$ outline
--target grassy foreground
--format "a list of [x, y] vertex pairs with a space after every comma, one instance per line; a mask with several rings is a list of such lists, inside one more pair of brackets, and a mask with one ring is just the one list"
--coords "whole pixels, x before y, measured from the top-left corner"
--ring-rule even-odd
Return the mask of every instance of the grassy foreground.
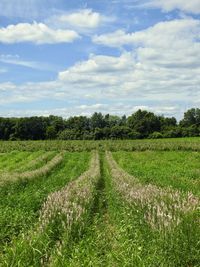
[[[11, 181], [0, 186], [1, 195], [0, 206], [0, 235], [1, 241], [0, 266], [36, 266], [67, 266], [101, 266], [160, 267], [199, 267], [200, 257], [200, 236], [199, 183], [198, 168], [199, 156], [197, 152], [179, 151], [162, 151], [126, 152], [122, 151], [110, 153], [100, 152], [65, 152], [63, 160], [48, 173], [32, 179], [23, 178], [17, 181]], [[16, 171], [15, 164], [18, 164], [20, 172], [37, 169], [51, 161], [56, 152], [48, 154], [37, 152], [22, 152], [0, 155], [0, 165], [8, 155], [12, 163], [9, 168], [9, 163], [3, 165], [3, 172]]]

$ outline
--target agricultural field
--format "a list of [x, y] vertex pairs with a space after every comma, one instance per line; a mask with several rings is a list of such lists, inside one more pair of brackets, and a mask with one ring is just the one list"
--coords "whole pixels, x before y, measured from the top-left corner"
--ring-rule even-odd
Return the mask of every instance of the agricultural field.
[[166, 267], [200, 267], [200, 138], [187, 138], [185, 139], [175, 139], [128, 141], [50, 141], [0, 142], [0, 266], [38, 267], [43, 266], [62, 266], [66, 267], [95, 266]]

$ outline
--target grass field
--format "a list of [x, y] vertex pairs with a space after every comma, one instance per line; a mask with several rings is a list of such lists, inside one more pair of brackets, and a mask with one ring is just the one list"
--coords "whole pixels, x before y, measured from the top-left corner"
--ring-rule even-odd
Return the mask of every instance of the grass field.
[[0, 141], [0, 153], [17, 151], [21, 151], [38, 152], [39, 150], [50, 151], [54, 150], [57, 151], [65, 150], [71, 152], [77, 152], [97, 150], [102, 151], [110, 150], [111, 151], [117, 151], [121, 150], [126, 151], [143, 151], [147, 150], [164, 151], [172, 151], [176, 150], [191, 151], [200, 151], [200, 137], [194, 137], [190, 138], [180, 138], [160, 139], [152, 140], [154, 139], [136, 140], [114, 140], [92, 141], [63, 141], [59, 140], [45, 141]]
[[24, 142], [1, 142], [0, 169], [0, 266], [53, 266], [92, 266], [101, 266], [172, 267], [200, 267], [200, 261], [200, 159], [200, 138], [192, 139], [164, 140], [116, 141], [59, 142], [54, 141]]

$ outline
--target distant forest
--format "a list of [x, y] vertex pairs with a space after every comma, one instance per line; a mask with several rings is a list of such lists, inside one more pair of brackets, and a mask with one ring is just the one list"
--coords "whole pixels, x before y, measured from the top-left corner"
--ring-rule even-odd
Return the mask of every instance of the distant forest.
[[155, 115], [154, 113], [143, 110], [139, 110], [127, 117], [125, 116], [120, 117], [109, 114], [105, 115], [95, 112], [91, 117], [81, 116], [76, 116], [65, 119], [61, 117], [51, 115], [47, 117], [42, 117], [8, 118], [0, 117], [0, 140], [47, 140], [51, 139], [70, 140], [89, 140], [118, 139], [136, 139], [153, 138], [151, 139], [162, 138], [187, 137], [200, 136], [200, 108], [193, 108], [185, 112], [182, 120], [178, 123], [175, 117], [167, 117]]

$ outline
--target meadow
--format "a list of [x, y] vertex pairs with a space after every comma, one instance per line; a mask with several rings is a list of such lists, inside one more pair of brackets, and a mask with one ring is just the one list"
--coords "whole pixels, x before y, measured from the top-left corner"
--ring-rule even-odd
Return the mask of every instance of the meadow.
[[7, 141], [0, 141], [0, 266], [18, 266], [22, 267], [55, 266], [98, 266], [169, 267], [200, 267], [200, 261], [200, 153], [200, 138], [195, 138], [175, 139], [118, 141]]

